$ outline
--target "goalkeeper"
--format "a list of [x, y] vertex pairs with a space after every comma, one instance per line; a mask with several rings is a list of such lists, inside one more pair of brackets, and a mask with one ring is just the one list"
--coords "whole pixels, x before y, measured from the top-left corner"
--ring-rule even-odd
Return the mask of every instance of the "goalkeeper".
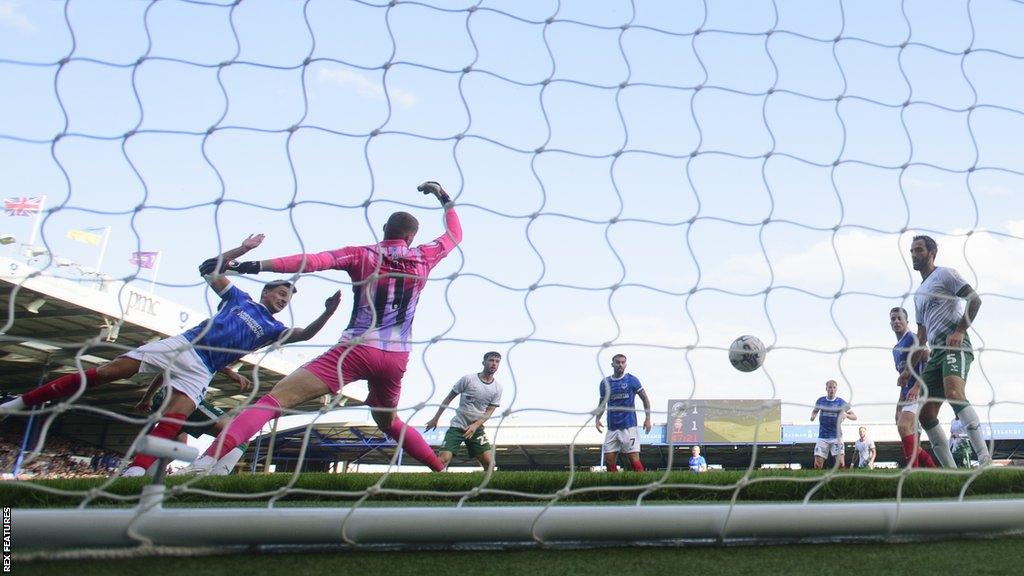
[[395, 412], [400, 397], [402, 378], [406, 370], [412, 343], [411, 330], [420, 294], [432, 269], [459, 244], [462, 238], [461, 226], [450, 197], [437, 182], [425, 182], [417, 190], [438, 198], [444, 209], [446, 232], [427, 244], [412, 245], [420, 223], [407, 212], [393, 212], [384, 227], [384, 239], [376, 244], [345, 247], [314, 254], [299, 254], [272, 259], [229, 264], [227, 269], [250, 274], [263, 272], [306, 273], [324, 270], [344, 270], [352, 280], [353, 306], [350, 321], [338, 344], [278, 382], [270, 392], [238, 416], [199, 459], [184, 471], [204, 472], [211, 470], [217, 460], [240, 444], [246, 442], [270, 420], [280, 415], [283, 410], [320, 396], [339, 393], [343, 385], [356, 380], [367, 380], [369, 392], [365, 402], [371, 409], [372, 417], [382, 431], [400, 444], [406, 453], [436, 471], [443, 471], [444, 465], [417, 430], [405, 425]]

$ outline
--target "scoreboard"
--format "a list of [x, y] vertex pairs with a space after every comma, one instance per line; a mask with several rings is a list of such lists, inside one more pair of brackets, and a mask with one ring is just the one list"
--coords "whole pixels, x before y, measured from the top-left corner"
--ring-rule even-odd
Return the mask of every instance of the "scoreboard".
[[710, 400], [676, 399], [668, 401], [668, 420], [665, 442], [676, 444], [751, 444], [780, 443], [782, 434], [781, 419], [781, 400]]

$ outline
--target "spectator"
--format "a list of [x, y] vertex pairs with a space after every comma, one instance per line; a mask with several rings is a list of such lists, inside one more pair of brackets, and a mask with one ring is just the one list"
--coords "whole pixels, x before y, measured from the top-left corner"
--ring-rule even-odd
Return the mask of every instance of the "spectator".
[[[101, 452], [84, 443], [61, 437], [49, 437], [38, 455], [30, 460], [23, 460], [16, 479], [49, 478], [104, 477], [109, 474], [103, 467], [104, 460]], [[4, 473], [4, 478], [15, 478], [13, 470], [21, 449], [20, 443], [10, 441], [6, 438], [0, 438], [0, 473]], [[112, 461], [116, 467], [116, 458]]]

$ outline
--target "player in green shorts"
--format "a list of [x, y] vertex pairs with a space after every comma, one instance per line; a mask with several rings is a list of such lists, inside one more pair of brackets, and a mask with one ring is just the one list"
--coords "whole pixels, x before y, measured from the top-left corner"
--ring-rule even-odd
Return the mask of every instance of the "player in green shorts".
[[459, 380], [442, 403], [436, 414], [426, 425], [427, 432], [437, 427], [440, 416], [455, 397], [461, 395], [459, 407], [445, 436], [443, 446], [438, 455], [439, 459], [447, 466], [460, 446], [465, 443], [470, 456], [476, 458], [486, 471], [492, 468], [491, 446], [484, 432], [483, 424], [501, 403], [502, 385], [493, 377], [500, 365], [501, 355], [496, 352], [487, 352], [483, 359], [483, 370], [478, 373], [466, 375]]
[[[924, 393], [925, 402], [919, 413], [919, 422], [931, 441], [935, 454], [946, 468], [957, 467], [948, 449], [948, 440], [938, 421], [938, 413], [943, 400], [948, 401], [961, 421], [981, 464], [985, 465], [991, 461], [991, 456], [980, 427], [980, 419], [966, 397], [965, 390], [967, 376], [974, 357], [967, 331], [974, 321], [981, 306], [981, 298], [954, 268], [936, 267], [937, 243], [929, 236], [915, 236], [911, 246], [912, 267], [921, 273], [922, 282], [914, 296], [918, 333], [917, 342], [927, 342], [932, 351], [922, 374], [923, 386], [919, 383], [908, 391], [907, 400], [912, 401]], [[913, 378], [912, 367], [924, 358], [929, 351], [920, 347], [912, 352], [912, 357], [900, 377], [901, 386]]]
[[948, 348], [933, 350], [922, 374], [922, 378], [927, 389], [928, 397], [941, 402], [941, 399], [946, 398], [945, 389], [946, 379], [951, 376], [965, 382], [974, 357], [969, 335], [963, 334], [962, 349], [956, 350]]
[[478, 459], [485, 469], [490, 467], [490, 457], [491, 445], [482, 427], [478, 427], [467, 439], [466, 434], [466, 429], [449, 427], [445, 435], [441, 452], [450, 454], [447, 458], [438, 456], [447, 465], [456, 451], [464, 442], [470, 456]]
[[[187, 436], [198, 438], [204, 435], [217, 437], [222, 430], [227, 421], [224, 417], [226, 412], [210, 403], [204, 399], [188, 417], [177, 440], [182, 443], [187, 443]], [[143, 397], [136, 406], [136, 412], [146, 414], [158, 411], [164, 403], [163, 379], [162, 374], [155, 377]], [[247, 449], [248, 442], [238, 446], [220, 459], [210, 473], [212, 475], [226, 475], [231, 473]], [[240, 392], [246, 392], [253, 386], [247, 378], [227, 366], [219, 371], [238, 384]]]

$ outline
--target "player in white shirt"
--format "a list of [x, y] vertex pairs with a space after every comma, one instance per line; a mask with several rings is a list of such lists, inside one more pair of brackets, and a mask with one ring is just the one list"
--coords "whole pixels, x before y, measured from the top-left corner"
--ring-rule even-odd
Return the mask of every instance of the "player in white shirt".
[[859, 438], [855, 443], [855, 449], [858, 456], [857, 467], [873, 469], [877, 454], [876, 446], [873, 440], [867, 437], [867, 429], [863, 426], [858, 429], [859, 434]]
[[[949, 442], [938, 421], [938, 414], [943, 400], [947, 400], [964, 425], [968, 436], [981, 464], [990, 464], [991, 456], [980, 427], [980, 418], [965, 396], [966, 377], [974, 357], [968, 330], [976, 317], [981, 305], [981, 298], [954, 268], [936, 267], [937, 243], [929, 236], [915, 236], [911, 246], [912, 267], [921, 273], [922, 282], [914, 297], [918, 331], [917, 342], [928, 342], [932, 351], [922, 374], [923, 388], [920, 382], [912, 388], [907, 397], [908, 402], [914, 400], [920, 395], [927, 394], [919, 415], [919, 420], [943, 466], [952, 468], [956, 466], [951, 454], [945, 448]], [[918, 349], [912, 355], [912, 359], [901, 375], [901, 383], [909, 381], [912, 376], [911, 366], [924, 357], [924, 350]], [[960, 301], [966, 301], [966, 308]]]
[[491, 454], [491, 445], [485, 433], [483, 425], [492, 415], [501, 402], [502, 384], [493, 377], [501, 363], [501, 354], [492, 351], [484, 354], [482, 371], [462, 377], [443, 401], [436, 414], [426, 425], [426, 431], [436, 428], [443, 411], [457, 396], [461, 396], [459, 407], [445, 435], [444, 444], [437, 456], [447, 468], [456, 450], [464, 443], [470, 456], [475, 457], [486, 470], [490, 470], [494, 464]]

